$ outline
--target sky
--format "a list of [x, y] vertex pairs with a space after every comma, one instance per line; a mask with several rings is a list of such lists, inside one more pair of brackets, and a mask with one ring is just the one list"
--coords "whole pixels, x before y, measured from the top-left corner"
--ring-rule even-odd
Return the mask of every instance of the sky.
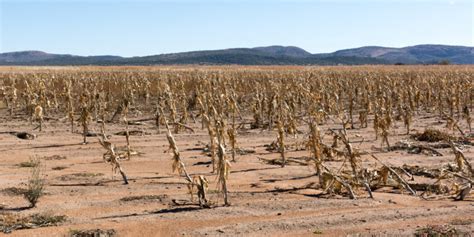
[[372, 45], [394, 47], [401, 47], [422, 44], [440, 44], [474, 46], [474, 0], [283, 0], [133, 0], [0, 0], [0, 53], [27, 50], [39, 50], [47, 52], [80, 55], [105, 55], [140, 56], [187, 51], [277, 45], [298, 46], [312, 53], [326, 53], [342, 49]]

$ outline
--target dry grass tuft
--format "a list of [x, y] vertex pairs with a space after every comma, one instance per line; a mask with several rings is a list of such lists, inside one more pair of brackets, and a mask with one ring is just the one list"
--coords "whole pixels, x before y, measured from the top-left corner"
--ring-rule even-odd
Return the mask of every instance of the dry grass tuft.
[[105, 174], [101, 173], [96, 173], [87, 172], [83, 173], [75, 173], [63, 175], [58, 177], [59, 180], [64, 181], [76, 180], [91, 179], [103, 176]]
[[12, 196], [19, 195], [24, 195], [27, 191], [28, 190], [24, 188], [12, 187], [8, 187], [10, 188], [5, 188], [0, 191], [0, 192], [5, 194], [6, 195]]
[[31, 167], [31, 174], [27, 184], [26, 192], [23, 194], [25, 199], [30, 203], [30, 207], [35, 207], [40, 197], [44, 195], [44, 190], [45, 182], [41, 173], [41, 167], [40, 160], [37, 158], [31, 160], [31, 163], [36, 165]]
[[66, 156], [57, 155], [53, 155], [51, 156], [46, 156], [41, 158], [41, 159], [48, 160], [62, 160], [66, 159]]
[[104, 230], [98, 229], [92, 229], [90, 230], [72, 230], [70, 231], [68, 236], [71, 237], [111, 237], [116, 236], [117, 232], [113, 229]]
[[24, 168], [32, 168], [36, 167], [40, 164], [40, 160], [38, 159], [29, 158], [31, 159], [28, 161], [19, 163], [18, 166]]
[[455, 227], [448, 225], [430, 225], [423, 227], [416, 230], [414, 234], [417, 237], [433, 237], [444, 236], [448, 237], [453, 236], [464, 236], [462, 232], [461, 234]]
[[63, 215], [55, 215], [48, 213], [39, 214], [35, 214], [28, 216], [23, 216], [19, 214], [15, 213], [0, 213], [0, 230], [4, 233], [11, 233], [13, 230], [28, 229], [51, 226], [56, 226], [63, 222], [65, 222], [67, 218]]
[[168, 195], [164, 194], [162, 195], [148, 195], [134, 196], [130, 196], [119, 199], [123, 202], [140, 201], [151, 201], [156, 200], [160, 202], [165, 202], [170, 200]]

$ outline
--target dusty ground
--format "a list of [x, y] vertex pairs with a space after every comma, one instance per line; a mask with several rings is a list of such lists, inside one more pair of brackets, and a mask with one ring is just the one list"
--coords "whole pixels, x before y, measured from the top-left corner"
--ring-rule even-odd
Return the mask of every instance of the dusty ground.
[[[189, 198], [185, 180], [171, 171], [171, 156], [166, 153], [168, 145], [164, 132], [158, 133], [152, 122], [131, 129], [147, 131], [151, 134], [131, 137], [132, 148], [143, 153], [122, 164], [131, 181], [129, 185], [123, 185], [119, 175], [112, 176], [111, 166], [102, 161], [103, 149], [94, 137], [89, 138], [90, 143], [83, 146], [81, 134], [70, 132], [67, 122], [47, 121], [43, 132], [31, 130], [36, 126], [18, 118], [10, 119], [3, 110], [0, 114], [0, 131], [27, 131], [39, 134], [36, 140], [22, 140], [8, 134], [0, 134], [0, 189], [12, 187], [24, 187], [30, 172], [28, 168], [20, 167], [19, 163], [28, 161], [32, 157], [40, 157], [47, 184], [45, 196], [41, 198], [36, 208], [21, 210], [29, 204], [20, 196], [0, 192], [0, 201], [5, 211], [26, 215], [37, 213], [48, 213], [67, 216], [67, 221], [59, 226], [14, 231], [8, 236], [67, 236], [72, 230], [91, 229], [114, 229], [118, 236], [305, 236], [322, 235], [335, 236], [412, 235], [420, 226], [447, 224], [462, 232], [472, 235], [474, 228], [474, 199], [471, 195], [466, 201], [454, 201], [448, 196], [440, 196], [427, 200], [408, 195], [407, 191], [388, 188], [374, 191], [374, 199], [369, 199], [363, 190], [358, 191], [358, 200], [351, 200], [346, 196], [316, 197], [322, 191], [303, 187], [318, 180], [312, 167], [293, 164], [284, 168], [263, 163], [259, 158], [270, 159], [278, 158], [279, 154], [266, 151], [264, 145], [269, 144], [276, 139], [276, 132], [256, 130], [239, 130], [238, 147], [256, 152], [237, 156], [237, 162], [233, 162], [229, 182], [231, 206], [224, 208], [222, 200], [218, 195], [215, 177], [207, 163], [211, 159], [201, 150], [208, 141], [207, 131], [201, 130], [199, 124], [195, 124], [196, 133], [192, 134], [184, 132], [175, 136], [183, 158], [190, 173], [206, 175], [210, 181], [210, 199], [218, 206], [210, 209], [200, 209], [194, 205], [175, 205], [172, 200], [182, 203]], [[437, 167], [455, 160], [450, 149], [438, 149], [444, 156], [436, 157], [399, 151], [386, 152], [379, 150], [380, 140], [375, 142], [373, 128], [348, 130], [355, 147], [367, 152], [377, 154], [384, 161], [393, 165], [420, 165], [426, 167]], [[443, 124], [433, 117], [418, 116], [411, 132], [423, 131], [427, 126], [443, 129]], [[408, 139], [400, 122], [396, 122], [399, 127], [391, 130], [390, 143]], [[308, 152], [290, 150], [287, 157], [298, 158], [310, 156]], [[123, 124], [106, 125], [109, 133], [124, 130]], [[372, 166], [377, 163], [366, 153], [362, 157], [364, 166]], [[125, 144], [124, 136], [113, 136], [111, 141], [121, 147]], [[464, 151], [469, 160], [474, 163], [472, 147], [465, 146]], [[288, 144], [304, 141], [305, 137], [302, 133], [296, 138], [288, 138]], [[341, 160], [327, 163], [331, 167], [339, 167]], [[415, 182], [424, 181], [424, 177], [415, 177]], [[121, 200], [122, 198], [140, 197], [135, 200]], [[155, 195], [145, 199], [143, 195]], [[323, 127], [338, 127], [332, 124]]]

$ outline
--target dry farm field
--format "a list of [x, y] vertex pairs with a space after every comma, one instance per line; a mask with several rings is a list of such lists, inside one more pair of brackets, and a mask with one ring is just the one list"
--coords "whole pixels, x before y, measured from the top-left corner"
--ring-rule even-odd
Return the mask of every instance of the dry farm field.
[[474, 178], [474, 133], [471, 128], [474, 97], [474, 66], [370, 66], [304, 67], [276, 66], [258, 67], [226, 66], [152, 66], [146, 67], [0, 67], [0, 235], [21, 236], [381, 236], [472, 236], [474, 231], [474, 198], [471, 189]]

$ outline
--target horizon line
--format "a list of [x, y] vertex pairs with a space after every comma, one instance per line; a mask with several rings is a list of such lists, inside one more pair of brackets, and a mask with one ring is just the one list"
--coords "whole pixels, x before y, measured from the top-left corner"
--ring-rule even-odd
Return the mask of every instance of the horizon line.
[[84, 55], [65, 53], [58, 53], [46, 51], [39, 49], [32, 49], [20, 50], [4, 52], [0, 52], [0, 54], [4, 54], [24, 52], [40, 52], [48, 54], [61, 55], [66, 55], [83, 57], [106, 56], [110, 56], [126, 58], [142, 57], [151, 56], [162, 55], [175, 54], [195, 52], [212, 51], [224, 50], [239, 49], [252, 49], [262, 47], [295, 47], [304, 50], [309, 53], [313, 55], [320, 54], [328, 54], [343, 50], [352, 49], [364, 48], [369, 47], [376, 47], [398, 49], [426, 45], [439, 46], [462, 47], [469, 47], [474, 48], [474, 45], [463, 45], [451, 44], [429, 43], [424, 43], [422, 44], [418, 44], [399, 47], [390, 46], [372, 45], [367, 45], [348, 48], [344, 48], [329, 52], [318, 52], [316, 53], [310, 52], [303, 48], [295, 45], [277, 45], [277, 44], [265, 46], [245, 47], [216, 48], [214, 49], [199, 49], [195, 50], [174, 52], [166, 53], [153, 53], [144, 55], [126, 56], [117, 55], [111, 54], [106, 54]]

